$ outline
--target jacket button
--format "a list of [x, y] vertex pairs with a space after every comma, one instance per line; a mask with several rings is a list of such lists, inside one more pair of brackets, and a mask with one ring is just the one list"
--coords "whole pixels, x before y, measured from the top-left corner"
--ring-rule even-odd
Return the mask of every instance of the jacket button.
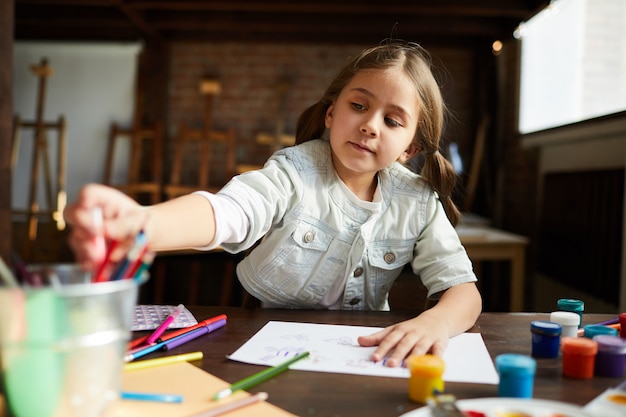
[[386, 263], [389, 264], [393, 263], [394, 262], [396, 258], [394, 254], [390, 252], [389, 252], [385, 254], [383, 258]]
[[354, 306], [355, 305], [359, 304], [361, 300], [360, 298], [356, 297], [352, 299], [349, 302], [349, 304]]
[[363, 268], [359, 267], [357, 267], [354, 271], [353, 276], [356, 277], [360, 277], [363, 273]]
[[306, 232], [303, 237], [303, 241], [306, 243], [311, 243], [314, 239], [314, 233], [310, 231], [308, 232]]

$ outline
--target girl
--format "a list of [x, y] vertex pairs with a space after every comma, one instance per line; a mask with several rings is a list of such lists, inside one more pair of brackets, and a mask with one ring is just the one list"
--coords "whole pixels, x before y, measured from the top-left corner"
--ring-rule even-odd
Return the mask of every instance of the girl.
[[[454, 229], [459, 214], [450, 198], [455, 178], [451, 165], [438, 151], [444, 116], [444, 105], [425, 52], [415, 44], [392, 41], [364, 51], [341, 70], [320, 101], [301, 114], [296, 134], [298, 145], [275, 152], [262, 169], [235, 176], [217, 195], [201, 191], [146, 208], [115, 190], [94, 184], [83, 187], [76, 203], [66, 207], [65, 216], [72, 229], [70, 243], [79, 262], [88, 269], [98, 260], [94, 240], [97, 231], [90, 214], [99, 206], [104, 214], [106, 238], [129, 243], [142, 228], [154, 250], [194, 247], [209, 250], [220, 245], [235, 254], [257, 245], [237, 267], [237, 275], [243, 287], [266, 307], [386, 310], [390, 287], [408, 262], [437, 303], [416, 317], [359, 339], [361, 346], [378, 346], [371, 359], [378, 362], [386, 357], [388, 366], [399, 366], [408, 354], [443, 353], [450, 337], [471, 328], [481, 311], [481, 301], [472, 267]], [[421, 177], [401, 165], [420, 152], [426, 155]]]

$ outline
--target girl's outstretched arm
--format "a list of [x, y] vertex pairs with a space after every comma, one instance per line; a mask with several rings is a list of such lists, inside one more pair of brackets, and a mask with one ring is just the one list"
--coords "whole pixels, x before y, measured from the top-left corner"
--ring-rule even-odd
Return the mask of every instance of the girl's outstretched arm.
[[448, 344], [449, 338], [465, 331], [472, 327], [482, 310], [482, 300], [475, 283], [463, 283], [450, 288], [444, 292], [435, 306], [423, 312], [415, 318], [393, 325], [373, 334], [359, 337], [358, 341], [361, 346], [379, 346], [372, 355], [372, 360], [377, 362], [387, 357], [387, 365], [392, 367], [401, 365], [406, 357], [412, 354], [418, 354], [432, 353], [441, 356]]
[[[65, 208], [64, 216], [71, 229], [69, 242], [77, 261], [86, 269], [92, 269], [100, 256], [96, 242], [100, 234], [109, 242], [118, 242], [115, 252], [111, 254], [111, 260], [115, 261], [121, 259], [132, 244], [136, 235], [140, 230], [144, 230], [151, 248], [155, 250], [175, 249], [208, 246], [215, 236], [215, 221], [212, 206], [206, 198], [198, 195], [188, 195], [151, 206], [142, 206], [123, 193], [113, 188], [97, 184], [89, 184], [82, 188], [76, 201]], [[93, 218], [95, 209], [101, 210], [102, 214], [101, 224]]]

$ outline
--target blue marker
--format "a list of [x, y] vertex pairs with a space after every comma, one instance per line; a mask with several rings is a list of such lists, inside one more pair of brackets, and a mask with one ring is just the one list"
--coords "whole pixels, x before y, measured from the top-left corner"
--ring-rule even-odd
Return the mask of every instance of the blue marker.
[[147, 393], [135, 392], [128, 392], [124, 391], [120, 393], [120, 398], [124, 400], [152, 401], [154, 402], [181, 403], [183, 400], [183, 395], [173, 394]]

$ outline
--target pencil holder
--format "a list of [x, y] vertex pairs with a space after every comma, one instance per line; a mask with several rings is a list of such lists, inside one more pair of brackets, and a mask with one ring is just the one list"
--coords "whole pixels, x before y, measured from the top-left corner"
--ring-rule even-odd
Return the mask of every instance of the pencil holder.
[[557, 300], [557, 310], [573, 312], [579, 315], [580, 319], [579, 326], [580, 329], [582, 327], [583, 319], [584, 306], [584, 302], [580, 300], [574, 299], [569, 299], [566, 298]]
[[553, 358], [558, 357], [559, 351], [560, 338], [562, 327], [560, 324], [549, 321], [541, 321], [540, 320], [531, 322], [532, 344], [532, 356], [539, 358]]
[[597, 342], [591, 339], [585, 338], [576, 338], [568, 337], [562, 339], [561, 347], [562, 353], [562, 372], [564, 376], [573, 378], [584, 379], [589, 379], [593, 377], [595, 364], [595, 357], [598, 349]]
[[578, 337], [578, 330], [580, 323], [580, 316], [574, 312], [562, 311], [555, 311], [550, 314], [550, 321], [560, 324], [562, 328], [561, 337]]
[[433, 398], [435, 394], [440, 393], [444, 391], [444, 382], [442, 378], [445, 366], [443, 359], [441, 357], [429, 354], [423, 355], [412, 355], [407, 358], [407, 366], [410, 372], [408, 392], [409, 398], [413, 401], [421, 403], [425, 403], [428, 399]]
[[626, 362], [626, 341], [617, 336], [605, 335], [599, 335], [592, 338], [598, 345], [597, 355], [595, 359], [594, 374], [598, 376], [603, 376], [617, 378], [622, 378], [624, 374]]
[[498, 397], [532, 398], [533, 391], [534, 377], [536, 369], [536, 361], [529, 356], [517, 354], [501, 354], [496, 357], [495, 365], [500, 377], [498, 389]]
[[75, 417], [100, 417], [113, 399], [118, 398], [121, 381], [123, 361], [138, 293], [138, 281], [126, 280], [91, 284], [89, 274], [85, 274], [77, 265], [62, 264], [46, 267], [55, 273], [50, 285], [30, 288], [0, 289], [0, 348], [3, 384], [11, 416], [18, 417], [50, 417], [54, 416]]

